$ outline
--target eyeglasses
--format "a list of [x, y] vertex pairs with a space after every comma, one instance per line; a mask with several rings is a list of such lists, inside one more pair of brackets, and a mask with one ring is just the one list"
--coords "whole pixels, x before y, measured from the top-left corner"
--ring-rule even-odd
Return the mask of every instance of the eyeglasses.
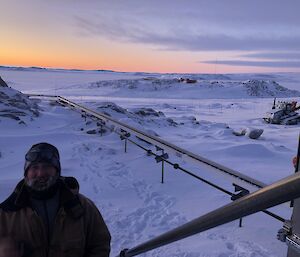
[[53, 159], [59, 159], [58, 155], [53, 151], [48, 151], [45, 150], [41, 151], [31, 151], [26, 154], [25, 157], [26, 160], [32, 162], [39, 160], [43, 160], [50, 161]]

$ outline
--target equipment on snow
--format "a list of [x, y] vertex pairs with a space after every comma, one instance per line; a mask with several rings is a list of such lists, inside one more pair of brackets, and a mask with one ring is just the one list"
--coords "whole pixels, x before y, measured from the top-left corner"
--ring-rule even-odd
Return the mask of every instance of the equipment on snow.
[[300, 114], [296, 111], [300, 109], [300, 106], [297, 106], [297, 102], [295, 101], [290, 101], [292, 102], [286, 101], [277, 101], [277, 103], [276, 104], [276, 99], [275, 97], [273, 105], [272, 110], [266, 113], [266, 115], [263, 119], [268, 123], [275, 124], [290, 125], [294, 125], [298, 123], [299, 122], [300, 124]]

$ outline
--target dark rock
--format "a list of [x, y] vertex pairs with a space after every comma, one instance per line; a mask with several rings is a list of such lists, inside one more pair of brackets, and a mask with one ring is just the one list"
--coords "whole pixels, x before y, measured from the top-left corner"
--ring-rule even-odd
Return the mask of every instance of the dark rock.
[[18, 121], [21, 119], [19, 117], [13, 114], [9, 113], [2, 113], [4, 114], [0, 113], [0, 117], [4, 117], [13, 119]]
[[190, 79], [187, 78], [186, 81], [186, 83], [196, 83], [197, 81], [198, 80]]
[[89, 130], [85, 132], [88, 134], [97, 134], [97, 132], [94, 128], [93, 130]]
[[249, 131], [248, 136], [249, 138], [253, 139], [257, 139], [261, 136], [264, 131], [263, 129], [253, 129]]
[[176, 122], [171, 118], [167, 118], [167, 122], [172, 126], [177, 126], [178, 125], [177, 122]]
[[4, 80], [0, 77], [0, 87], [8, 87], [8, 86]]
[[139, 108], [141, 109], [134, 110], [134, 114], [145, 117], [146, 116], [150, 116], [155, 117], [164, 116], [163, 112], [160, 111], [158, 112], [151, 108]]
[[102, 109], [110, 109], [116, 112], [124, 114], [128, 111], [127, 110], [119, 106], [114, 103], [110, 102], [105, 102], [107, 103], [104, 103], [96, 109], [104, 110]]

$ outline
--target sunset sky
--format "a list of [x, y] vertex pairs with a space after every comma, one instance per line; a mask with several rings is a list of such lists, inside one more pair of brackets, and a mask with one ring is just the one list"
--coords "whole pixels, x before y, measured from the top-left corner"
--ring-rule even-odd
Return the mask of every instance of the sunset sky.
[[19, 66], [34, 66], [58, 68], [103, 69], [119, 71], [175, 72], [202, 73], [268, 72], [289, 71], [300, 72], [300, 0], [206, 0], [153, 0], [149, 1], [137, 0], [34, 0], [0, 0], [1, 11], [0, 16], [0, 65]]

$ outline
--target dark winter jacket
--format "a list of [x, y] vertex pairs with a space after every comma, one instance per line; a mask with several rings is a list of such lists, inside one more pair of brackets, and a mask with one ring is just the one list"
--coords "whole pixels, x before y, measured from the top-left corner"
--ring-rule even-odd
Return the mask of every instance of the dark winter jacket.
[[59, 206], [52, 231], [52, 236], [48, 239], [46, 228], [42, 218], [32, 209], [29, 193], [22, 180], [18, 184], [15, 190], [7, 200], [0, 204], [0, 236], [10, 236], [19, 242], [23, 242], [28, 255], [34, 257], [93, 257], [108, 257], [110, 252], [110, 234], [106, 225], [100, 213], [95, 205], [87, 198], [79, 194], [73, 194], [61, 179], [61, 185], [59, 191]]

